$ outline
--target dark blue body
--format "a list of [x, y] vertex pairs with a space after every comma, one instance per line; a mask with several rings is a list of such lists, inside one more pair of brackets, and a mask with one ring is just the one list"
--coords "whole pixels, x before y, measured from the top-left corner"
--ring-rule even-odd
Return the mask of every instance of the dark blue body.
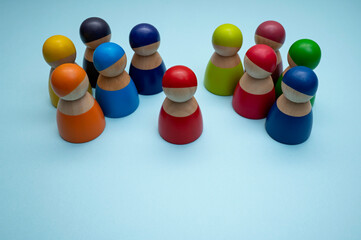
[[109, 91], [102, 89], [97, 85], [96, 88], [96, 99], [102, 109], [104, 114], [106, 117], [115, 118], [124, 117], [134, 112], [137, 108], [139, 104], [139, 98], [138, 93], [133, 81], [131, 79], [128, 85], [124, 88], [119, 90], [113, 91]]
[[308, 114], [304, 116], [300, 117], [296, 117], [287, 115], [280, 111], [276, 103], [272, 107], [268, 114], [266, 121], [266, 130], [271, 137], [277, 141], [282, 143], [291, 145], [298, 144], [302, 143], [308, 139], [311, 133], [312, 128], [313, 116], [312, 111]]
[[135, 84], [138, 90], [139, 94], [146, 95], [151, 95], [156, 94], [162, 91], [162, 79], [166, 69], [164, 62], [162, 60], [162, 63], [157, 67], [153, 69], [148, 70], [144, 70], [136, 68], [132, 64], [130, 65], [129, 74], [134, 81]]
[[93, 62], [90, 62], [84, 58], [83, 61], [83, 68], [86, 72], [90, 83], [92, 88], [95, 88], [96, 86], [97, 81], [99, 74], [97, 70], [96, 70], [94, 65]]

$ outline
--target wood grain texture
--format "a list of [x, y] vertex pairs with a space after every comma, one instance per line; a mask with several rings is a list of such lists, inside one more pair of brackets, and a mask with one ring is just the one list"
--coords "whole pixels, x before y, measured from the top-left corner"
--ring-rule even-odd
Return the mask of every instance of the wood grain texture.
[[282, 61], [282, 59], [280, 51], [276, 50], [278, 51], [275, 51], [277, 59], [277, 65], [281, 63]]
[[101, 75], [99, 75], [97, 83], [98, 86], [104, 90], [110, 91], [114, 91], [122, 89], [128, 85], [130, 81], [130, 77], [128, 73], [125, 71], [124, 70], [121, 74], [115, 77], [108, 77]]
[[239, 82], [240, 87], [245, 91], [252, 94], [257, 95], [263, 95], [269, 93], [274, 87], [273, 81], [270, 75], [267, 78], [263, 79], [258, 79], [251, 77], [247, 72], [243, 74], [243, 75]]
[[271, 47], [271, 48], [275, 50], [275, 51], [280, 49], [281, 48], [283, 44], [266, 38], [258, 35], [256, 33], [255, 38], [256, 45], [257, 44], [264, 44]]
[[244, 60], [244, 64], [246, 72], [251, 76], [254, 78], [261, 79], [267, 78], [267, 77], [271, 75], [271, 73], [266, 71], [255, 64], [246, 56], [245, 56]]
[[76, 53], [75, 53], [71, 55], [62, 59], [48, 63], [51, 67], [51, 68], [55, 68], [65, 63], [74, 63], [76, 58]]
[[160, 45], [160, 41], [159, 41], [152, 44], [147, 45], [142, 47], [134, 48], [133, 49], [136, 54], [142, 56], [148, 56], [154, 54], [156, 52]]
[[83, 97], [86, 92], [89, 88], [89, 80], [86, 74], [85, 77], [81, 82], [73, 91], [65, 96], [61, 98], [68, 101], [73, 101], [82, 97]]
[[132, 61], [133, 62], [131, 62], [133, 66], [139, 69], [145, 70], [149, 70], [153, 69], [157, 67], [162, 64], [162, 59], [159, 53], [157, 52], [154, 53], [154, 54], [147, 56], [142, 56], [135, 53], [133, 56]]
[[111, 38], [111, 34], [108, 35], [102, 38], [98, 39], [97, 40], [85, 43], [85, 45], [89, 48], [95, 49], [100, 45], [103, 43], [108, 42], [109, 42]]
[[87, 47], [84, 54], [84, 57], [87, 61], [92, 62], [93, 62], [93, 56], [95, 49], [89, 48]]
[[220, 68], [232, 68], [237, 66], [241, 61], [241, 60], [238, 54], [228, 57], [222, 56], [215, 52], [212, 56], [211, 58], [211, 62], [216, 66]]
[[121, 74], [124, 70], [126, 66], [127, 62], [127, 58], [125, 54], [119, 60], [109, 67], [101, 71], [99, 71], [99, 74], [108, 77], [115, 77]]
[[164, 101], [162, 106], [165, 112], [172, 116], [177, 117], [186, 117], [192, 114], [197, 110], [198, 106], [198, 104], [195, 98], [193, 96], [191, 99], [185, 102], [179, 103], [180, 102], [175, 102], [167, 98]]
[[163, 90], [167, 97], [168, 98], [173, 101], [176, 102], [185, 102], [192, 98], [192, 97], [195, 93], [197, 88], [197, 86], [193, 87], [183, 88], [169, 88], [163, 87]]
[[214, 44], [213, 43], [213, 47], [218, 54], [225, 57], [228, 57], [236, 55], [237, 53], [240, 49], [240, 46], [239, 48], [235, 47], [227, 47]]
[[95, 100], [90, 93], [86, 92], [86, 94], [84, 94], [84, 96], [79, 99], [73, 101], [69, 101], [62, 99], [59, 100], [58, 105], [58, 110], [64, 114], [73, 116], [78, 115], [79, 115], [88, 111], [91, 109], [94, 104]]
[[296, 103], [291, 101], [284, 96], [284, 94], [283, 94], [277, 99], [276, 104], [280, 111], [287, 115], [297, 117], [301, 117], [306, 115], [310, 113], [312, 109], [311, 103], [309, 101], [305, 103]]
[[294, 62], [290, 56], [289, 52], [287, 55], [287, 60], [289, 64], [289, 67], [292, 68], [297, 66], [296, 62], [295, 64]]
[[297, 103], [304, 103], [309, 101], [313, 96], [307, 95], [296, 90], [290, 87], [282, 81], [281, 85], [282, 91], [285, 97], [291, 101]]

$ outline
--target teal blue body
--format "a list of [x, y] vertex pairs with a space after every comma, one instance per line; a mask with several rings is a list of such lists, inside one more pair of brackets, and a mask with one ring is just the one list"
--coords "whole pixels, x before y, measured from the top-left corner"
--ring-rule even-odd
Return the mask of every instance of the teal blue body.
[[134, 112], [137, 108], [139, 104], [139, 98], [137, 90], [131, 78], [128, 85], [122, 89], [114, 91], [110, 91], [102, 89], [97, 85], [96, 88], [96, 99], [102, 109], [105, 116], [112, 118], [118, 118], [127, 116]]

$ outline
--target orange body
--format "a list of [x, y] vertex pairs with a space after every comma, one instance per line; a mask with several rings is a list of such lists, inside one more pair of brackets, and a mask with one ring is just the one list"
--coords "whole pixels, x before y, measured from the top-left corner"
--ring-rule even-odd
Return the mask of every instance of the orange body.
[[100, 135], [103, 131], [105, 127], [105, 120], [104, 115], [97, 101], [94, 101], [94, 105], [86, 112], [79, 115], [67, 115], [58, 110], [57, 111], [57, 121], [59, 133], [63, 139], [69, 142], [76, 143], [81, 143], [90, 141], [94, 139]]

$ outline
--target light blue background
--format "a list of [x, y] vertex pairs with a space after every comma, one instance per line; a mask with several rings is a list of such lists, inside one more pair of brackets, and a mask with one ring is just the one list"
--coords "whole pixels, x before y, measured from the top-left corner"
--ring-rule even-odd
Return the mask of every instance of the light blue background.
[[[250, 239], [254, 240], [361, 239], [361, 179], [360, 108], [361, 4], [357, 1], [233, 1], [115, 1], [107, 3], [100, 1], [0, 1], [1, 38], [0, 43], [1, 88], [0, 149], [0, 240], [34, 239], [39, 240], [117, 239], [128, 240], [160, 239], [189, 240]], [[132, 27], [141, 22], [150, 22], [158, 28], [162, 41], [159, 51], [168, 67], [179, 64], [186, 65], [195, 71], [199, 84], [196, 96], [202, 110], [204, 121], [204, 132], [200, 139], [186, 146], [172, 145], [162, 140], [157, 131], [158, 114], [165, 95], [141, 96], [139, 109], [131, 116], [121, 119], [106, 119], [107, 126], [103, 134], [94, 141], [84, 144], [71, 144], [64, 141], [58, 135], [54, 109], [49, 102], [47, 83], [50, 68], [42, 58], [42, 45], [46, 38], [56, 34], [66, 35], [75, 43], [78, 53], [77, 62], [81, 64], [85, 48], [78, 34], [80, 23], [89, 16], [100, 16], [110, 24], [113, 35], [112, 40], [123, 47], [128, 57], [128, 66], [133, 53], [129, 47], [128, 36]], [[322, 47], [322, 60], [316, 71], [319, 78], [319, 88], [314, 109], [314, 127], [311, 137], [306, 143], [296, 146], [283, 145], [270, 139], [264, 128], [264, 120], [255, 121], [242, 118], [233, 111], [230, 97], [219, 97], [207, 92], [203, 86], [204, 70], [213, 51], [211, 40], [213, 30], [220, 24], [233, 23], [243, 31], [244, 45], [239, 53], [242, 59], [246, 50], [254, 44], [253, 35], [257, 25], [270, 18], [282, 23], [287, 33], [286, 41], [281, 51], [285, 67], [287, 50], [293, 42], [301, 38], [312, 38]]]

